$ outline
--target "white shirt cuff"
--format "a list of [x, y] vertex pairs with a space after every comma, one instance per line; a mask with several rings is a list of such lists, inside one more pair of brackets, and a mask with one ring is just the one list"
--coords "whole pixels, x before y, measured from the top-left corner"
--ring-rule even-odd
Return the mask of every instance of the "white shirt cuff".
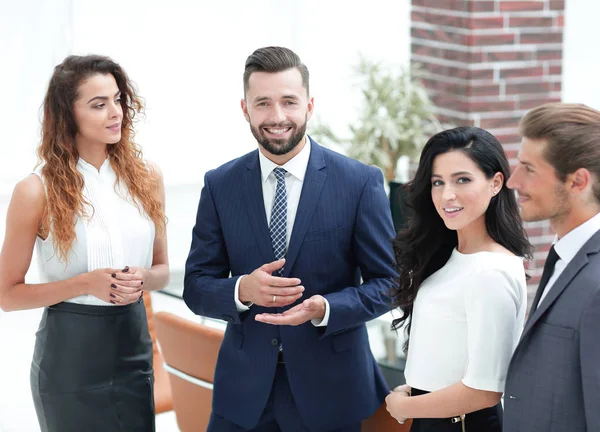
[[240, 283], [242, 279], [245, 275], [243, 275], [238, 278], [235, 285], [234, 293], [234, 297], [236, 308], [238, 312], [243, 312], [249, 310], [252, 305], [252, 303], [251, 302], [248, 306], [243, 304], [239, 299], [239, 289]]
[[330, 306], [327, 299], [325, 298], [324, 298], [326, 310], [323, 319], [320, 321], [316, 319], [311, 319], [311, 323], [316, 327], [324, 327], [328, 325], [329, 318], [330, 314]]

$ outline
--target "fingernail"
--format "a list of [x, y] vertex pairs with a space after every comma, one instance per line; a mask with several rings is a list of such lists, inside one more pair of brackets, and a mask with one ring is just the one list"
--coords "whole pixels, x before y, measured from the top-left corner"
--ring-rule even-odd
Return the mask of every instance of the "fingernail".
[[141, 281], [141, 285], [145, 284], [143, 283], [145, 282]]
[[115, 298], [117, 297], [112, 293], [110, 293], [110, 297]]
[[124, 270], [123, 268], [123, 272], [128, 272], [130, 268], [128, 266], [125, 266]]
[[118, 287], [114, 284], [111, 284], [111, 288], [115, 289]]
[[112, 278], [116, 278], [116, 273], [112, 273], [111, 276]]
[[112, 304], [116, 304], [114, 301], [110, 300], [111, 305]]

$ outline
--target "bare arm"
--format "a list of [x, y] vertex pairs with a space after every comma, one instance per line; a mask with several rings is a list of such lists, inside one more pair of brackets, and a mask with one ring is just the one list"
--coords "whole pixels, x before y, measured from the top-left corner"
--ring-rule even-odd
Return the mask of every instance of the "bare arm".
[[[396, 391], [391, 393], [386, 399], [388, 410], [395, 418], [448, 418], [470, 413], [482, 409], [497, 405], [501, 399], [502, 393], [474, 389], [465, 385], [461, 382], [452, 385], [434, 392], [419, 396], [409, 397], [402, 391]], [[403, 386], [398, 390], [411, 389], [407, 386]]]
[[86, 287], [82, 280], [78, 277], [56, 282], [41, 284], [24, 284], [25, 276], [30, 265], [36, 237], [45, 206], [45, 192], [42, 182], [36, 175], [32, 174], [17, 184], [14, 190], [7, 213], [5, 238], [0, 255], [0, 309], [7, 311], [29, 309], [51, 305], [87, 293]]

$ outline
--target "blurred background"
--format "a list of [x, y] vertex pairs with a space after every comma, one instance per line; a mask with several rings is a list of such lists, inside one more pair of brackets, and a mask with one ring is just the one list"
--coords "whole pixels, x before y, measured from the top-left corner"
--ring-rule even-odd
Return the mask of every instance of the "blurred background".
[[[595, 0], [381, 0], [361, 1], [273, 0], [200, 2], [183, 0], [105, 0], [99, 3], [80, 0], [0, 0], [0, 131], [0, 242], [4, 236], [5, 213], [14, 185], [34, 169], [40, 129], [41, 103], [53, 68], [69, 54], [107, 54], [122, 65], [136, 84], [146, 103], [146, 115], [137, 125], [137, 142], [142, 145], [145, 157], [161, 165], [166, 185], [170, 266], [173, 273], [171, 285], [162, 293], [152, 294], [154, 310], [166, 310], [196, 321], [180, 299], [182, 275], [205, 171], [257, 148], [240, 108], [243, 68], [246, 57], [260, 46], [281, 45], [295, 50], [309, 68], [316, 113], [308, 130], [332, 148], [381, 167], [392, 190], [411, 175], [409, 157], [415, 155], [426, 137], [442, 126], [469, 124], [486, 128], [499, 137], [513, 163], [519, 143], [516, 127], [519, 118], [531, 107], [550, 101], [581, 102], [600, 110], [599, 55], [593, 44], [600, 4]], [[0, 311], [0, 431], [39, 431], [29, 391], [29, 366], [41, 310], [7, 313]], [[386, 316], [369, 325], [372, 349], [384, 368], [390, 366], [390, 381], [401, 380], [402, 357], [396, 335], [388, 330], [391, 316]], [[527, 226], [537, 252], [529, 266], [532, 276], [530, 292], [535, 288], [552, 234], [544, 223]], [[158, 432], [177, 431], [174, 412], [159, 415]], [[26, 279], [30, 282], [38, 281], [35, 257]], [[385, 108], [373, 111], [366, 98], [369, 93]], [[395, 207], [397, 227], [403, 222], [401, 209]], [[392, 146], [393, 152], [382, 151], [383, 145]]]

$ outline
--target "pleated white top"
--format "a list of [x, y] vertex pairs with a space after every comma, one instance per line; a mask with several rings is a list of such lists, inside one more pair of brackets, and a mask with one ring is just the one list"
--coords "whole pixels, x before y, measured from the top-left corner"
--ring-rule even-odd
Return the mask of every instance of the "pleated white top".
[[[99, 170], [82, 159], [78, 160], [77, 169], [84, 177], [83, 197], [92, 205], [86, 208], [87, 217], [80, 218], [76, 217], [75, 229], [76, 237], [69, 254], [67, 263], [61, 261], [52, 241], [52, 232], [46, 239], [36, 238], [36, 245], [40, 278], [42, 282], [51, 282], [68, 279], [77, 275], [102, 268], [122, 269], [126, 266], [151, 268], [152, 263], [155, 228], [154, 224], [144, 211], [140, 213], [127, 189], [120, 182], [115, 189], [116, 174], [107, 158]], [[66, 300], [73, 303], [92, 305], [114, 306], [89, 294]], [[41, 175], [41, 168], [35, 172], [44, 181]]]

